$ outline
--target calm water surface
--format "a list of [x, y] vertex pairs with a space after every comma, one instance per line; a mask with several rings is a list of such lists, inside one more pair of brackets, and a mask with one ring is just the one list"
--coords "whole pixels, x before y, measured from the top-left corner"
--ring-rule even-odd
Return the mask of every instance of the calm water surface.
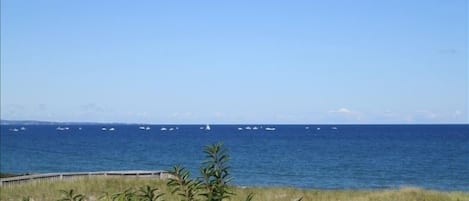
[[[37, 126], [28, 126], [22, 131], [18, 125], [3, 125], [0, 131], [0, 171], [17, 173], [30, 172], [95, 171], [111, 170], [168, 169], [178, 163], [190, 168], [196, 176], [200, 162], [204, 160], [202, 150], [206, 144], [223, 141], [232, 156], [230, 163], [235, 185], [286, 186], [335, 189], [354, 188], [383, 188], [405, 186], [415, 186], [445, 190], [469, 190], [469, 125], [388, 125], [384, 126], [344, 125], [212, 125], [210, 131], [200, 130], [200, 125], [150, 125], [150, 130], [140, 130], [138, 125], [68, 125], [69, 130], [59, 131], [57, 125]], [[245, 130], [239, 131], [237, 127], [258, 126], [259, 130]], [[114, 127], [115, 131], [102, 131], [103, 127], [109, 128]], [[265, 127], [275, 127], [276, 131], [265, 131]], [[161, 131], [162, 126], [169, 130]], [[15, 128], [20, 129], [16, 132], [11, 130]]]

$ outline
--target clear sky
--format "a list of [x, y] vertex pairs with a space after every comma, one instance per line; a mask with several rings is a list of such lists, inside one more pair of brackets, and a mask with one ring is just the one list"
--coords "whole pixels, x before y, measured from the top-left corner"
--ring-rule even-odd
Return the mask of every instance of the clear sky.
[[15, 120], [80, 121], [162, 123], [388, 123], [468, 123], [468, 0], [401, 0], [277, 1], [273, 0], [257, 1], [247, 0], [225, 1], [101, 1], [89, 0], [71, 1], [1, 0], [1, 118]]

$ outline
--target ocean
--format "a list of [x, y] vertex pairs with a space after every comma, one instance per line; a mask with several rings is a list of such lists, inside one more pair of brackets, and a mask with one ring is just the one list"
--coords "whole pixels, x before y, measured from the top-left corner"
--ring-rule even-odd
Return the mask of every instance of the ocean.
[[[203, 149], [205, 145], [222, 141], [231, 156], [229, 163], [234, 184], [245, 186], [287, 186], [303, 188], [338, 189], [366, 189], [395, 188], [403, 186], [414, 186], [442, 190], [469, 190], [469, 125], [232, 125], [210, 125], [211, 129], [207, 132], [204, 125], [147, 125], [143, 128], [138, 125], [106, 124], [94, 125], [2, 125], [0, 136], [0, 171], [11, 173], [33, 173], [83, 171], [128, 170], [168, 170], [178, 163], [190, 169], [193, 175], [197, 177], [200, 164], [204, 159]], [[276, 128], [269, 131], [265, 128]]]

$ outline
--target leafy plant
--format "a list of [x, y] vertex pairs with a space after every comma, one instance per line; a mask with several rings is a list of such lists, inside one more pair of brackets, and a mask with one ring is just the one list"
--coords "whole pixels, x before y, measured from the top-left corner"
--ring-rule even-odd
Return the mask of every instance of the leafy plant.
[[229, 173], [229, 167], [227, 163], [229, 159], [229, 155], [227, 154], [227, 150], [223, 147], [221, 143], [206, 146], [204, 152], [206, 155], [206, 159], [203, 163], [201, 170], [202, 178], [203, 178], [202, 187], [207, 191], [201, 194], [208, 199], [206, 201], [220, 201], [233, 195], [232, 191], [230, 191], [228, 184], [231, 180], [231, 177]]
[[254, 196], [254, 194], [253, 193], [249, 193], [247, 197], [246, 196], [246, 201], [252, 201], [252, 200]]
[[122, 192], [119, 192], [113, 195], [112, 198], [113, 201], [136, 201], [137, 199], [137, 197], [135, 191], [130, 188]]
[[[230, 190], [229, 183], [232, 179], [229, 173], [229, 165], [228, 167], [229, 156], [226, 150], [221, 143], [205, 146], [204, 152], [206, 155], [206, 160], [202, 163], [201, 172], [201, 176], [197, 179], [191, 179], [189, 171], [179, 165], [174, 167], [172, 171], [168, 171], [174, 176], [169, 179], [168, 186], [172, 189], [172, 193], [180, 196], [185, 201], [197, 201], [202, 197], [207, 201], [221, 201], [230, 197], [230, 196], [235, 194]], [[251, 201], [254, 195], [249, 194], [246, 200]]]
[[104, 201], [113, 201], [112, 196], [112, 195], [107, 192], [103, 192], [103, 194], [100, 198], [99, 196], [99, 200]]
[[58, 201], [83, 201], [85, 198], [85, 196], [81, 194], [75, 194], [74, 190], [72, 189], [68, 190], [70, 191], [62, 190], [59, 191], [62, 193], [62, 198], [57, 200]]
[[143, 201], [156, 201], [165, 194], [162, 193], [158, 193], [158, 188], [153, 188], [147, 185], [145, 186], [140, 188], [138, 192], [138, 200]]
[[172, 168], [174, 169], [168, 172], [174, 177], [170, 177], [168, 182], [167, 185], [172, 189], [171, 193], [174, 194], [178, 195], [181, 197], [181, 201], [197, 201], [197, 197], [200, 190], [201, 182], [190, 178], [190, 172], [186, 169], [182, 167], [178, 165]]

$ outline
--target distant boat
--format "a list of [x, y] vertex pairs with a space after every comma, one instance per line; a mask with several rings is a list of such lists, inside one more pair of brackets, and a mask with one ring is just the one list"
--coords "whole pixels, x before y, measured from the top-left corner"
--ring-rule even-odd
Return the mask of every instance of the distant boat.
[[321, 128], [319, 127], [317, 127], [316, 130], [321, 130]]
[[[60, 126], [55, 129], [61, 131], [69, 130], [69, 127], [60, 127]], [[81, 131], [81, 128], [80, 129]]]
[[274, 131], [277, 129], [273, 127], [266, 127], [265, 130], [268, 131]]
[[79, 126], [78, 130], [82, 130], [81, 126], [80, 128]]
[[332, 130], [337, 130], [339, 128], [335, 127], [331, 127]]
[[307, 126], [306, 125], [305, 129], [308, 130], [311, 128]]
[[210, 125], [208, 123], [205, 127], [205, 131], [206, 129], [207, 131], [211, 130]]
[[173, 128], [169, 128], [169, 131], [173, 131], [175, 129]]
[[19, 129], [23, 131], [27, 129], [25, 127], [21, 127], [21, 128]]
[[112, 127], [113, 128], [109, 128], [109, 131], [114, 131], [116, 129]]
[[201, 130], [205, 129], [205, 127], [201, 126], [200, 129]]
[[166, 129], [168, 128], [163, 127], [159, 130], [164, 131], [168, 130]]
[[258, 130], [258, 127], [254, 126], [256, 127], [251, 128], [254, 130]]
[[246, 130], [250, 130], [253, 129], [249, 126], [246, 126], [245, 128]]
[[144, 127], [146, 126], [140, 126], [139, 129], [142, 130], [149, 130], [152, 129], [148, 126]]
[[12, 128], [14, 129], [8, 129], [13, 132], [18, 132], [20, 130], [16, 128]]
[[240, 131], [244, 129], [242, 127], [238, 127], [238, 131], [239, 129]]
[[107, 131], [107, 128], [104, 127], [100, 129], [103, 131]]

